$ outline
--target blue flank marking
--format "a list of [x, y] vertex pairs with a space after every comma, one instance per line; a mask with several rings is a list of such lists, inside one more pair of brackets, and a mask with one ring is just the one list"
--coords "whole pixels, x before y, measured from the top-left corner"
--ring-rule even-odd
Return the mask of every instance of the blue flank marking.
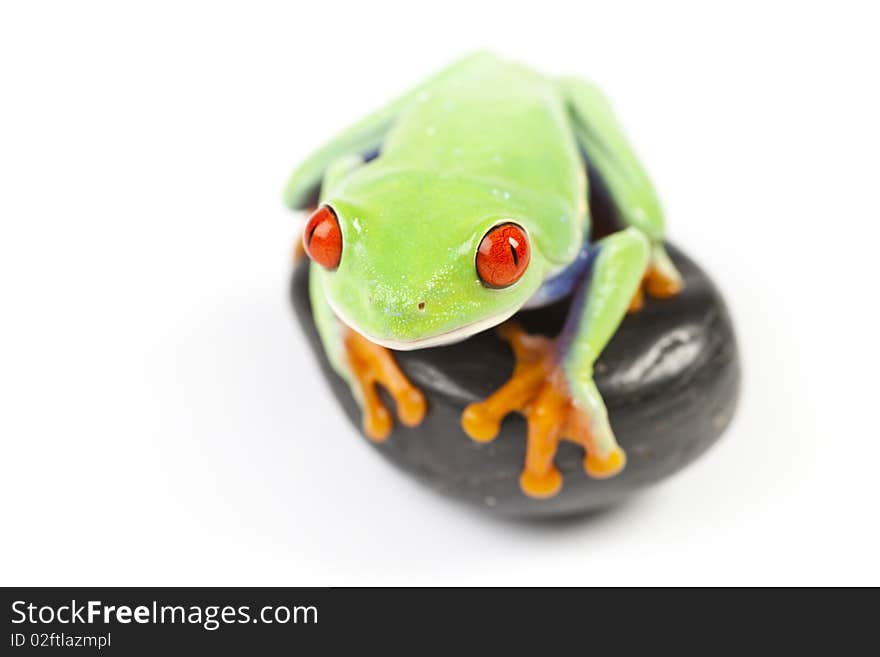
[[583, 310], [591, 280], [592, 266], [601, 249], [599, 245], [586, 239], [574, 261], [558, 274], [544, 283], [524, 307], [531, 308], [543, 306], [558, 300], [573, 292], [572, 301], [567, 313], [565, 322], [556, 340], [557, 358], [561, 361], [566, 357], [572, 342], [578, 332], [583, 315]]
[[597, 252], [596, 245], [590, 243], [588, 239], [585, 239], [580, 250], [573, 261], [563, 270], [543, 283], [541, 287], [528, 299], [522, 308], [529, 309], [549, 305], [561, 299], [570, 294], [589, 268]]

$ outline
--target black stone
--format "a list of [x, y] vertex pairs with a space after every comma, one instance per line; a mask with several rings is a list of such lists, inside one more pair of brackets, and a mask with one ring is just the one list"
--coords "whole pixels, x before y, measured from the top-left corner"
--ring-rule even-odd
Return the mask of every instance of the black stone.
[[[628, 455], [627, 466], [621, 474], [608, 480], [592, 480], [584, 473], [582, 448], [562, 441], [555, 462], [565, 478], [560, 494], [544, 501], [527, 498], [519, 489], [518, 480], [525, 457], [526, 422], [516, 413], [505, 420], [498, 438], [485, 445], [473, 441], [461, 430], [460, 417], [465, 405], [485, 398], [503, 384], [512, 373], [514, 362], [509, 346], [491, 330], [451, 346], [395, 353], [397, 362], [411, 381], [425, 392], [429, 410], [421, 426], [411, 429], [397, 425], [388, 440], [375, 446], [379, 453], [437, 490], [507, 515], [544, 516], [577, 514], [613, 505], [637, 490], [672, 474], [698, 457], [717, 440], [733, 415], [738, 395], [740, 372], [732, 323], [721, 296], [706, 274], [679, 250], [669, 246], [670, 255], [685, 278], [685, 291], [676, 298], [665, 300], [647, 299], [643, 311], [627, 316], [595, 366], [595, 380], [605, 400], [617, 439]], [[291, 290], [293, 305], [333, 391], [352, 423], [360, 430], [361, 416], [347, 385], [331, 369], [323, 353], [312, 318], [308, 294], [308, 265], [303, 261], [294, 268]], [[566, 299], [549, 307], [520, 313], [516, 318], [529, 332], [557, 335], [571, 300]]]

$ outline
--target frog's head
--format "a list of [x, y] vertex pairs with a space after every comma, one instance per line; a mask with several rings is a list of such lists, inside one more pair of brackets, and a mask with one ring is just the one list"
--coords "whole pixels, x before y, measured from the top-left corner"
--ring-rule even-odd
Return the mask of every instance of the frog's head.
[[414, 172], [397, 172], [355, 184], [346, 184], [326, 198], [310, 218], [303, 238], [307, 253], [321, 267], [314, 267], [330, 305], [341, 320], [374, 342], [395, 349], [416, 349], [458, 341], [502, 322], [522, 307], [540, 286], [551, 265], [541, 251], [540, 228], [525, 215], [509, 194], [457, 179], [427, 178]]

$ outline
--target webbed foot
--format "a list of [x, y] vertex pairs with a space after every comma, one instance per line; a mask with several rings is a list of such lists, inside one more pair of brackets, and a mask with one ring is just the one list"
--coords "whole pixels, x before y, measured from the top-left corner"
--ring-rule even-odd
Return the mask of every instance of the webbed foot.
[[389, 350], [368, 340], [353, 330], [345, 327], [343, 337], [343, 342], [352, 377], [352, 387], [361, 404], [363, 415], [362, 424], [364, 432], [373, 442], [382, 442], [388, 437], [393, 425], [393, 417], [380, 398], [375, 384], [380, 384], [389, 392], [396, 404], [397, 415], [401, 423], [410, 427], [420, 424], [426, 412], [426, 403], [424, 395], [402, 373]]
[[557, 341], [538, 335], [528, 335], [517, 323], [509, 322], [499, 327], [499, 333], [512, 347], [516, 361], [513, 375], [503, 386], [484, 401], [471, 404], [464, 410], [461, 421], [464, 431], [473, 439], [480, 442], [489, 442], [497, 436], [502, 419], [511, 412], [518, 411], [526, 416], [528, 428], [526, 461], [519, 482], [524, 494], [536, 498], [553, 497], [562, 487], [562, 475], [553, 463], [560, 440], [570, 440], [585, 448], [584, 470], [592, 478], [605, 478], [613, 476], [622, 470], [626, 461], [624, 452], [616, 443], [608, 425], [607, 414], [591, 378], [586, 382], [580, 381], [568, 371], [560, 357]]

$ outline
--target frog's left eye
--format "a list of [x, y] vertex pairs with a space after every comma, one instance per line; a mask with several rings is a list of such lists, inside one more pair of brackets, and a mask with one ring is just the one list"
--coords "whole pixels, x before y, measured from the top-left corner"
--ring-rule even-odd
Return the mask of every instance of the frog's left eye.
[[337, 268], [341, 259], [342, 249], [342, 234], [336, 214], [328, 205], [322, 205], [310, 216], [303, 234], [303, 246], [309, 258], [326, 269], [333, 270]]
[[491, 228], [482, 239], [476, 254], [476, 267], [478, 275], [485, 286], [492, 288], [503, 288], [511, 285], [521, 278], [528, 266], [530, 258], [530, 249], [528, 239], [524, 229], [515, 223], [504, 223]]

